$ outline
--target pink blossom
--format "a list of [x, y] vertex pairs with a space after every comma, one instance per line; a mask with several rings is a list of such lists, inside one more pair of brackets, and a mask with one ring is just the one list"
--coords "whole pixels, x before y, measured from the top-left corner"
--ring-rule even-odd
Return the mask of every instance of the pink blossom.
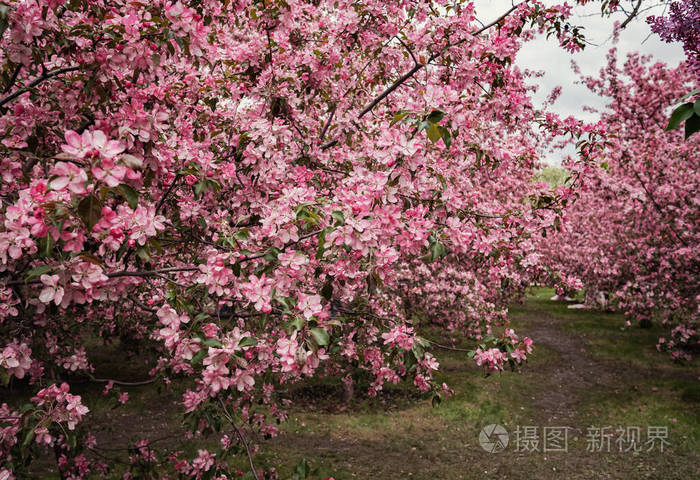
[[321, 304], [321, 297], [318, 295], [308, 295], [300, 291], [297, 295], [298, 301], [297, 306], [299, 310], [301, 310], [303, 315], [307, 320], [323, 311], [323, 308]]
[[116, 187], [123, 181], [128, 171], [126, 167], [118, 164], [108, 157], [103, 159], [101, 163], [92, 167], [91, 172], [96, 179], [105, 182], [110, 187]]
[[50, 275], [44, 274], [40, 276], [41, 282], [44, 286], [39, 295], [39, 300], [44, 303], [47, 304], [52, 301], [57, 305], [61, 304], [64, 294], [64, 290], [62, 286], [59, 286], [59, 275]]
[[381, 335], [384, 340], [384, 344], [390, 346], [397, 346], [405, 350], [410, 350], [412, 347], [415, 340], [413, 333], [413, 328], [405, 325], [401, 325]]
[[62, 150], [67, 153], [81, 159], [87, 156], [95, 153], [106, 159], [112, 159], [117, 155], [124, 151], [125, 148], [123, 143], [116, 140], [107, 140], [107, 136], [101, 130], [89, 131], [85, 131], [80, 135], [71, 130], [65, 132], [66, 144], [62, 145]]
[[57, 162], [51, 172], [56, 177], [51, 180], [48, 185], [51, 189], [60, 191], [67, 187], [70, 192], [79, 195], [85, 194], [87, 192], [85, 184], [88, 180], [87, 175], [83, 169], [71, 163], [65, 162]]
[[297, 361], [296, 361], [298, 346], [296, 339], [297, 334], [295, 331], [292, 336], [288, 338], [280, 338], [277, 342], [276, 352], [280, 358], [281, 372], [290, 372], [296, 370], [297, 366]]
[[259, 278], [251, 275], [248, 282], [243, 284], [241, 290], [247, 299], [253, 304], [255, 309], [259, 311], [270, 312], [271, 308], [270, 301], [271, 301], [270, 294], [272, 286], [268, 278], [264, 274]]
[[18, 343], [16, 339], [14, 342], [6, 346], [0, 353], [0, 367], [6, 369], [9, 374], [20, 379], [24, 378], [25, 374], [31, 367], [31, 349], [24, 343]]

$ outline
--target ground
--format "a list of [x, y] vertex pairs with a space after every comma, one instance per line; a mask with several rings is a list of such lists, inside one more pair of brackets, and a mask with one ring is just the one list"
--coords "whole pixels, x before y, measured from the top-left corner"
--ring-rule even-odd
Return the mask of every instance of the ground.
[[[553, 291], [539, 288], [524, 304], [510, 308], [510, 322], [519, 334], [533, 337], [537, 349], [521, 372], [507, 372], [486, 377], [462, 352], [439, 351], [442, 379], [454, 389], [456, 394], [435, 407], [408, 387], [397, 387], [372, 400], [359, 396], [346, 406], [339, 386], [323, 382], [302, 385], [292, 393], [297, 402], [290, 410], [290, 421], [282, 426], [283, 434], [271, 440], [252, 439], [261, 449], [254, 459], [258, 466], [279, 466], [284, 479], [301, 457], [319, 469], [320, 479], [330, 475], [337, 480], [360, 478], [383, 479], [629, 479], [696, 479], [700, 453], [700, 370], [697, 361], [688, 365], [676, 365], [654, 348], [661, 329], [624, 328], [624, 320], [617, 314], [567, 309], [566, 304], [549, 301]], [[133, 400], [115, 411], [104, 401], [93, 413], [93, 420], [105, 428], [100, 440], [105, 454], [113, 454], [131, 438], [161, 439], [159, 444], [164, 446], [182, 438], [177, 395], [159, 397], [153, 386], [127, 388]], [[607, 431], [614, 434], [617, 427], [640, 427], [642, 452], [619, 452], [614, 435], [610, 441], [610, 451], [589, 451], [589, 427], [611, 427]], [[502, 425], [509, 434], [510, 444], [501, 453], [487, 453], [478, 443], [479, 430], [491, 423]], [[567, 430], [567, 452], [543, 452], [544, 426]], [[537, 427], [539, 452], [516, 451], [518, 426], [523, 436], [526, 427]], [[662, 453], [657, 442], [651, 452], [646, 444], [648, 427], [667, 427], [669, 437]], [[194, 451], [202, 442], [187, 442], [184, 451]], [[45, 478], [52, 478], [48, 470], [41, 472]], [[245, 472], [245, 461], [239, 467]]]

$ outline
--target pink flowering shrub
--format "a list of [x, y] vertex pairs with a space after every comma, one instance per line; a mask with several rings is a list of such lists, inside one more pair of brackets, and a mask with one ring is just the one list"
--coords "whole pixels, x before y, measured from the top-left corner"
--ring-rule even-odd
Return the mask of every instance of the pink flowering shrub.
[[59, 460], [58, 465], [62, 475], [68, 476], [72, 474], [82, 478], [94, 469], [101, 469], [99, 462], [92, 466], [82, 454], [83, 450], [90, 445], [91, 440], [76, 427], [90, 410], [84, 405], [80, 396], [69, 394], [69, 384], [63, 382], [60, 386], [55, 384], [39, 390], [29, 403], [18, 410], [14, 410], [4, 403], [0, 407], [0, 451], [5, 467], [21, 467], [24, 461], [40, 454], [40, 446], [51, 446]]
[[[151, 1], [12, 1], [0, 7], [0, 173], [0, 379], [35, 391], [30, 411], [4, 405], [1, 472], [23, 473], [39, 445], [57, 445], [57, 463], [66, 477], [81, 478], [106, 468], [91, 451], [95, 436], [77, 437], [80, 425], [89, 423], [89, 411], [61, 380], [99, 380], [99, 365], [94, 360], [94, 342], [155, 359], [141, 373], [166, 387], [176, 377], [190, 380], [182, 399], [194, 436], [218, 432], [237, 422], [272, 436], [286, 416], [279, 387], [313, 376], [329, 375], [348, 385], [363, 378], [362, 391], [375, 395], [386, 384], [406, 379], [426, 394], [450, 391], [432, 380], [438, 365], [423, 334], [424, 318], [446, 339], [452, 334], [475, 341], [475, 360], [490, 372], [523, 363], [532, 345], [506, 329], [506, 304], [522, 294], [538, 261], [534, 251], [537, 236], [554, 230], [572, 189], [556, 192], [534, 182], [544, 138], [571, 135], [581, 140], [583, 158], [591, 156], [600, 131], [534, 108], [527, 73], [512, 64], [522, 44], [539, 34], [552, 35], [571, 52], [583, 46], [578, 30], [566, 22], [571, 7], [530, 1], [509, 9], [500, 21], [481, 28], [470, 3], [446, 11], [421, 1]], [[137, 444], [132, 454], [134, 478], [170, 462], [179, 474], [197, 479], [228, 474], [225, 451], [200, 451], [195, 458], [155, 459], [147, 443]], [[127, 393], [112, 391], [119, 403], [128, 401]], [[251, 413], [259, 403], [267, 414]]]

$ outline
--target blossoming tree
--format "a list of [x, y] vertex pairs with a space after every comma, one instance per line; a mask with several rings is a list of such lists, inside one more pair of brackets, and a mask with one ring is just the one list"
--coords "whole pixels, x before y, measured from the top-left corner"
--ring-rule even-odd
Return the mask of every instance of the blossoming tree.
[[600, 294], [631, 319], [644, 325], [656, 320], [669, 328], [671, 338], [660, 338], [658, 348], [671, 348], [674, 359], [688, 358], [698, 347], [697, 321], [700, 296], [699, 274], [700, 258], [698, 254], [700, 210], [697, 193], [700, 188], [700, 153], [695, 137], [685, 140], [681, 131], [665, 131], [668, 107], [692, 87], [693, 77], [684, 65], [672, 69], [661, 63], [650, 64], [644, 56], [630, 55], [621, 66], [613, 49], [599, 78], [588, 77], [585, 81], [590, 89], [611, 102], [601, 116], [606, 124], [609, 146], [599, 158], [599, 165], [578, 163], [571, 172], [584, 186], [578, 190], [580, 197], [567, 212], [562, 233], [548, 242], [550, 264], [557, 270], [582, 281], [589, 303], [596, 303]]
[[[0, 477], [21, 473], [45, 445], [53, 448], [62, 476], [76, 478], [111, 467], [90, 455], [96, 439], [79, 428], [89, 409], [69, 388], [74, 379], [101, 380], [88, 345], [117, 343], [122, 350], [154, 351], [159, 359], [143, 371], [165, 386], [178, 377], [192, 379], [183, 400], [199, 435], [229, 426], [233, 433], [218, 453], [202, 450], [195, 459], [172, 458], [177, 474], [199, 478], [228, 474], [224, 456], [236, 446], [249, 451], [239, 422], [274, 435], [274, 419], [284, 420], [277, 387], [312, 375], [332, 375], [351, 384], [357, 370], [368, 374], [370, 395], [407, 376], [420, 390], [439, 394], [444, 388], [431, 382], [437, 363], [429, 351], [438, 341], [419, 336], [422, 317], [445, 334], [460, 332], [481, 341], [472, 354], [489, 372], [520, 364], [531, 350], [531, 341], [491, 326], [505, 323], [504, 304], [524, 289], [527, 271], [537, 263], [532, 238], [554, 228], [562, 204], [573, 192], [533, 182], [540, 143], [534, 125], [554, 134], [588, 135], [591, 130], [533, 109], [524, 73], [512, 64], [522, 43], [538, 33], [553, 33], [566, 50], [580, 49], [579, 31], [566, 23], [569, 7], [546, 7], [534, 0], [517, 4], [491, 25], [479, 25], [471, 2], [304, 0], [214, 1], [35, 0], [0, 3], [0, 171], [0, 380], [33, 388], [36, 393], [25, 407], [3, 404], [0, 410]], [[145, 459], [150, 455], [145, 443], [137, 447]]]

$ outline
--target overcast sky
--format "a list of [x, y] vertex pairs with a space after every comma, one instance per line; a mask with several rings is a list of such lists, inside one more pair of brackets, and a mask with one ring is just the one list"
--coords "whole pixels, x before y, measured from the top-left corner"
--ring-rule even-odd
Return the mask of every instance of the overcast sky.
[[[572, 115], [585, 120], [596, 120], [597, 115], [583, 111], [582, 106], [587, 105], [600, 109], [604, 108], [604, 101], [591, 93], [583, 86], [576, 84], [577, 78], [571, 68], [571, 59], [578, 64], [584, 75], [596, 75], [605, 64], [605, 57], [609, 49], [614, 46], [618, 49], [618, 58], [624, 58], [627, 53], [635, 51], [651, 55], [658, 60], [674, 66], [685, 58], [680, 43], [663, 43], [656, 34], [652, 34], [645, 20], [648, 15], [664, 13], [664, 7], [658, 7], [644, 12], [629, 24], [621, 34], [617, 44], [610, 38], [614, 21], [623, 21], [626, 17], [620, 12], [610, 17], [600, 17], [600, 2], [592, 2], [588, 7], [576, 7], [570, 23], [584, 26], [585, 39], [595, 45], [587, 45], [583, 52], [569, 54], [559, 47], [556, 40], [540, 38], [526, 44], [519, 54], [516, 63], [522, 67], [542, 71], [546, 74], [537, 81], [540, 87], [535, 98], [536, 104], [540, 104], [556, 86], [562, 86], [562, 94], [551, 109], [564, 116]], [[493, 20], [508, 10], [512, 4], [510, 0], [475, 0], [475, 5], [478, 18], [485, 23]], [[558, 164], [560, 159], [555, 156], [548, 159], [548, 163]], [[545, 4], [563, 3], [545, 0]]]

